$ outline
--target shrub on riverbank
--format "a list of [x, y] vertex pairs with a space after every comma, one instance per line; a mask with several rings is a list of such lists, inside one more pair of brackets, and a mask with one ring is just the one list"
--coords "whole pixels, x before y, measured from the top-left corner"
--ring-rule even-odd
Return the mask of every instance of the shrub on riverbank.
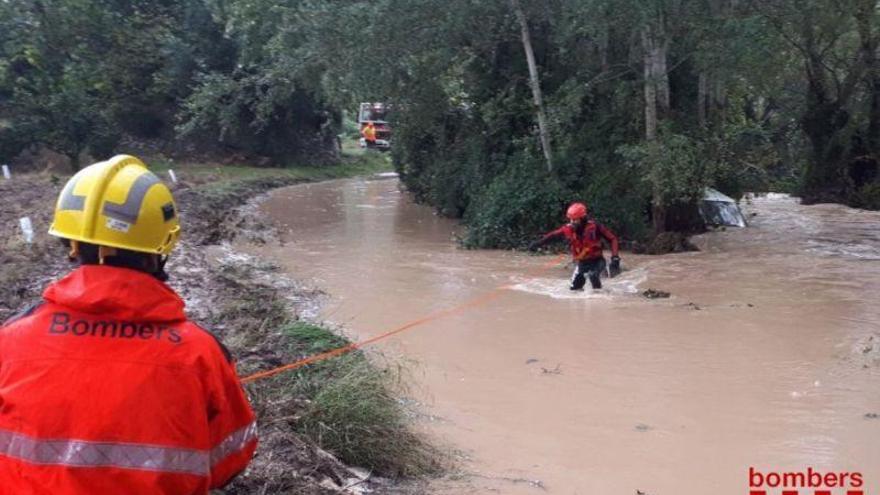
[[[348, 463], [369, 468], [385, 475], [398, 476], [420, 476], [437, 470], [437, 454], [410, 430], [404, 408], [396, 397], [395, 390], [399, 384], [400, 368], [383, 368], [371, 363], [361, 351], [354, 352], [309, 366], [291, 374], [285, 391], [299, 394], [310, 399], [303, 408], [301, 417], [294, 426], [297, 430], [312, 439], [320, 446], [336, 454]], [[295, 322], [285, 328], [283, 333], [289, 340], [291, 348], [305, 355], [312, 355], [348, 345], [349, 341], [326, 328], [303, 322]]]

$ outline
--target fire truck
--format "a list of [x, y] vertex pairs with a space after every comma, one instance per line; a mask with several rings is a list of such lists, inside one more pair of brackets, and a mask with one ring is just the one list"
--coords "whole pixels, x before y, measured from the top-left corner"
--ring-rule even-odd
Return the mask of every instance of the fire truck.
[[[386, 119], [387, 108], [385, 104], [380, 102], [372, 103], [367, 102], [360, 104], [358, 115], [358, 124], [361, 131], [366, 127], [368, 123], [372, 122], [376, 130], [376, 137], [375, 148], [384, 151], [390, 150], [391, 138], [391, 129], [389, 124]], [[367, 148], [367, 143], [362, 134], [359, 141], [362, 148]]]

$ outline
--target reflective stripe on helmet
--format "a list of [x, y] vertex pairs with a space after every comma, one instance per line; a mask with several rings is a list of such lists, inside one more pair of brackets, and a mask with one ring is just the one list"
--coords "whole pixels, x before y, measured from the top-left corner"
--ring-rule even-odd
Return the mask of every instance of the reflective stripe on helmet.
[[34, 464], [79, 467], [110, 467], [209, 476], [211, 467], [229, 456], [242, 450], [256, 438], [256, 423], [254, 422], [231, 434], [210, 451], [129, 443], [100, 442], [68, 439], [39, 439], [15, 432], [0, 429], [0, 454]]
[[147, 192], [153, 185], [160, 183], [160, 180], [153, 174], [149, 172], [145, 172], [134, 181], [123, 204], [117, 204], [109, 201], [105, 202], [103, 209], [104, 215], [119, 220], [133, 224], [137, 222], [138, 215]]
[[[147, 192], [150, 187], [161, 182], [152, 172], [146, 172], [137, 178], [129, 191], [124, 203], [119, 204], [108, 201], [103, 205], [103, 215], [132, 224], [136, 223], [142, 205]], [[62, 192], [58, 208], [60, 210], [83, 211], [85, 203], [85, 196], [77, 195], [73, 192], [79, 180], [70, 180]], [[166, 215], [166, 220], [173, 218]]]
[[74, 190], [79, 180], [71, 179], [66, 185], [61, 194], [61, 198], [58, 205], [58, 210], [63, 210], [82, 211], [84, 208], [85, 200], [85, 196], [81, 196], [74, 194]]

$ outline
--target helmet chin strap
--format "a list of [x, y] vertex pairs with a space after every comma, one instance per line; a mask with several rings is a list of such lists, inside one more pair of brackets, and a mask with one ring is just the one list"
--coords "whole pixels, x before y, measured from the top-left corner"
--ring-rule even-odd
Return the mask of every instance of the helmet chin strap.
[[153, 274], [156, 278], [163, 282], [167, 281], [169, 277], [167, 273], [164, 268], [168, 260], [169, 256], [157, 256], [157, 270]]
[[98, 256], [100, 265], [104, 265], [106, 257], [116, 256], [117, 252], [116, 248], [109, 247], [101, 245], [102, 246], [98, 246]]
[[79, 256], [79, 242], [74, 240], [70, 240], [69, 245], [70, 249], [68, 255], [70, 260], [76, 260]]

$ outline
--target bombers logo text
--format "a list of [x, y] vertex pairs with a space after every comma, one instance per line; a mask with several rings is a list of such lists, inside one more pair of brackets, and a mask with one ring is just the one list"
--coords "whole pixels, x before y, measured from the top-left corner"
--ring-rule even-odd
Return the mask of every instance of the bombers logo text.
[[47, 332], [56, 335], [67, 334], [80, 337], [94, 337], [149, 340], [166, 340], [172, 343], [179, 344], [183, 340], [177, 329], [164, 325], [145, 322], [139, 323], [128, 321], [72, 319], [69, 314], [61, 312], [52, 313], [52, 318]]
[[809, 467], [804, 471], [785, 472], [773, 471], [760, 471], [750, 466], [749, 471], [749, 495], [865, 495], [864, 484], [864, 475], [860, 472], [822, 472]]

